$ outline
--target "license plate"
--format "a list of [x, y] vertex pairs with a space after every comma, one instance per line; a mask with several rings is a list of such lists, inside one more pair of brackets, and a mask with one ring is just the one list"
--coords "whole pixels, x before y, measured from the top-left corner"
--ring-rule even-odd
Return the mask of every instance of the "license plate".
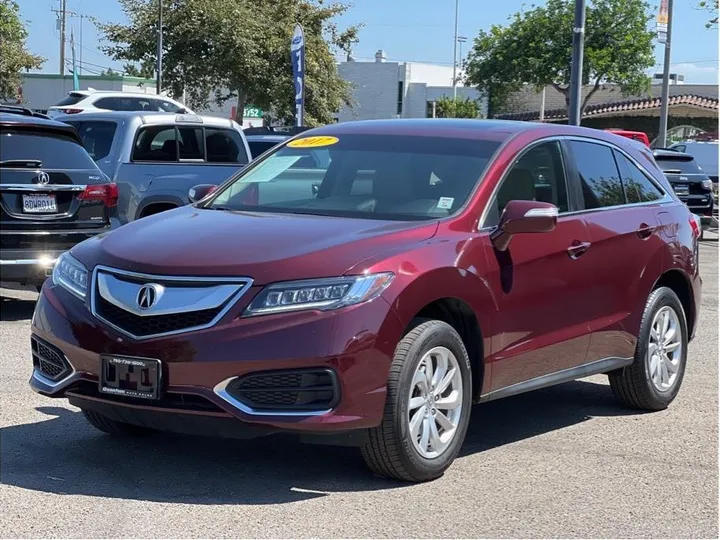
[[101, 373], [99, 387], [100, 393], [151, 400], [159, 398], [159, 390], [161, 375], [160, 360], [117, 356], [101, 356]]
[[58, 211], [55, 195], [22, 195], [23, 207], [23, 211], [26, 213], [57, 213]]
[[675, 185], [673, 186], [674, 190], [677, 194], [686, 195], [689, 193], [689, 187], [688, 185], [684, 185], [680, 184], [682, 185]]

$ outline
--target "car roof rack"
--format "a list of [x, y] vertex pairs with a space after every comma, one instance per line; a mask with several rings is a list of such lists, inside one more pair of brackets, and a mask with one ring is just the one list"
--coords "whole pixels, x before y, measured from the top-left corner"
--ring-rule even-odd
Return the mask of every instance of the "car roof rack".
[[250, 127], [243, 130], [244, 135], [290, 135], [290, 136], [298, 134], [313, 128], [306, 126], [276, 126], [270, 127], [264, 126], [262, 127]]
[[4, 113], [15, 114], [40, 118], [49, 119], [47, 115], [40, 113], [34, 111], [30, 109], [24, 107], [12, 105], [0, 105], [0, 113]]

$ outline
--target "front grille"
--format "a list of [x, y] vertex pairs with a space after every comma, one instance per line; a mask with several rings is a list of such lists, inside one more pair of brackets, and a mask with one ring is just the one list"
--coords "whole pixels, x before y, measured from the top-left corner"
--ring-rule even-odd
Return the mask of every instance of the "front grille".
[[230, 395], [256, 412], [281, 410], [290, 411], [315, 411], [333, 409], [339, 400], [339, 387], [335, 373], [329, 369], [304, 369], [302, 370], [262, 372], [244, 376], [234, 381], [228, 386], [227, 391]]
[[209, 324], [220, 312], [224, 306], [206, 310], [153, 316], [138, 316], [114, 305], [97, 295], [96, 302], [96, 313], [108, 322], [135, 336], [142, 337], [184, 330], [195, 327]]
[[215, 413], [224, 413], [225, 411], [207, 399], [199, 395], [168, 392], [163, 393], [160, 399], [151, 401], [148, 400], [110, 394], [105, 394], [99, 392], [97, 383], [91, 383], [86, 381], [82, 381], [69, 392], [70, 393], [79, 397], [87, 397], [105, 400], [106, 401], [120, 404], [149, 406], [166, 409]]
[[40, 340], [34, 336], [31, 336], [31, 346], [33, 362], [34, 367], [45, 377], [53, 381], [58, 381], [68, 376], [72, 370], [63, 353], [56, 347], [50, 344]]

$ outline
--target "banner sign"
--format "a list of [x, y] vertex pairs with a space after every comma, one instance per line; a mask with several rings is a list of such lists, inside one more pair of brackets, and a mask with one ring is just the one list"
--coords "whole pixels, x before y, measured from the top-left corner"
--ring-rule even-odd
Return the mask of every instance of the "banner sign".
[[296, 24], [293, 34], [291, 44], [291, 55], [295, 94], [296, 126], [303, 126], [304, 116], [304, 80], [305, 48], [303, 28], [300, 24]]
[[666, 43], [667, 39], [668, 16], [668, 0], [660, 0], [660, 7], [658, 12], [657, 21], [657, 35], [659, 43]]

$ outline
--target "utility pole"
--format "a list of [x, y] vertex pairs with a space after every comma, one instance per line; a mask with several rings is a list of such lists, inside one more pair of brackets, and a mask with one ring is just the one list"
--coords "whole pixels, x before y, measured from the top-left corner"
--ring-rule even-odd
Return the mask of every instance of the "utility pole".
[[453, 78], [452, 82], [453, 88], [453, 98], [456, 99], [457, 95], [456, 82], [457, 84], [457, 57], [458, 35], [459, 8], [459, 0], [455, 0], [455, 14], [454, 37], [454, 45], [453, 54], [454, 58], [453, 65]]
[[545, 113], [546, 93], [546, 86], [543, 86], [543, 88], [541, 94], [541, 99], [539, 115], [539, 122], [544, 122]]
[[61, 76], [64, 75], [65, 63], [65, 51], [66, 29], [66, 0], [61, 0], [60, 19], [60, 70], [59, 72]]
[[[670, 66], [671, 54], [671, 44], [673, 9], [673, 0], [667, 0], [667, 29], [665, 41], [664, 62], [661, 98], [660, 123], [658, 136], [659, 146], [663, 149], [667, 143], [667, 134], [669, 107]], [[663, 6], [661, 5], [661, 11]]]
[[[462, 65], [463, 55], [463, 43], [467, 42], [467, 37], [463, 36], [457, 36], [457, 41], [459, 45], [458, 71], [459, 70], [460, 70]], [[457, 76], [456, 78], [456, 83], [457, 81]]]
[[163, 0], [158, 0], [158, 25], [157, 48], [157, 56], [156, 95], [161, 93], [162, 78], [163, 34]]
[[582, 77], [583, 69], [584, 36], [585, 30], [585, 15], [586, 9], [585, 0], [575, 0], [575, 8], [573, 34], [573, 41], [570, 88], [569, 124], [579, 126], [581, 122]]

